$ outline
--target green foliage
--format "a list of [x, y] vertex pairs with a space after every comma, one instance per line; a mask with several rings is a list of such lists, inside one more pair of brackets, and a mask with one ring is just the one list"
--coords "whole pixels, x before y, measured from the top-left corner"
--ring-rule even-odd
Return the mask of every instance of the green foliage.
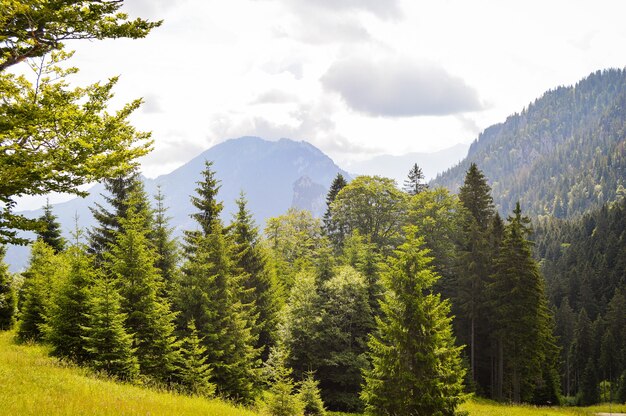
[[308, 372], [305, 379], [300, 384], [298, 396], [304, 407], [304, 416], [326, 416], [326, 411], [319, 390], [319, 382], [314, 377], [314, 372]]
[[38, 82], [34, 85], [24, 77], [0, 72], [0, 90], [4, 99], [0, 108], [0, 140], [2, 152], [0, 152], [0, 201], [4, 205], [0, 221], [0, 241], [23, 243], [24, 239], [17, 236], [15, 229], [39, 229], [39, 222], [10, 213], [15, 204], [14, 198], [23, 195], [44, 195], [51, 192], [62, 192], [85, 195], [77, 188], [82, 185], [120, 174], [136, 164], [135, 160], [150, 150], [149, 134], [138, 132], [129, 125], [128, 118], [139, 106], [141, 102], [137, 100], [125, 106], [114, 114], [109, 114], [106, 110], [117, 78], [112, 78], [106, 83], [71, 89], [66, 79], [75, 69], [64, 70], [60, 68], [61, 60], [69, 55], [55, 52], [49, 62], [37, 63], [34, 68]]
[[285, 364], [289, 353], [284, 345], [279, 344], [271, 349], [268, 361], [266, 362], [265, 369], [266, 376], [270, 384], [270, 388], [260, 405], [262, 414], [270, 416], [302, 416], [304, 406], [298, 395], [294, 393], [295, 384], [291, 376], [291, 369]]
[[88, 364], [97, 371], [103, 371], [112, 376], [124, 380], [132, 380], [139, 374], [139, 367], [133, 346], [133, 337], [125, 331], [124, 323], [127, 317], [121, 311], [121, 298], [112, 280], [100, 277], [94, 285], [90, 293], [88, 320], [88, 326], [84, 328], [84, 348], [88, 356]]
[[210, 367], [206, 362], [206, 348], [202, 346], [194, 321], [192, 320], [188, 326], [188, 335], [183, 339], [179, 350], [180, 354], [180, 358], [177, 370], [180, 385], [182, 386], [183, 390], [190, 394], [208, 397], [213, 395], [215, 391], [215, 385], [210, 382], [211, 376], [211, 371]]
[[65, 241], [61, 234], [61, 229], [57, 219], [52, 212], [52, 208], [48, 201], [44, 207], [44, 214], [39, 218], [39, 222], [42, 224], [42, 228], [37, 231], [38, 238], [39, 238], [54, 250], [55, 254], [57, 254], [63, 251], [65, 247]]
[[366, 383], [361, 395], [366, 404], [366, 414], [438, 415], [453, 415], [457, 406], [462, 402], [462, 381], [464, 374], [459, 354], [459, 348], [455, 347], [451, 329], [451, 320], [448, 316], [450, 303], [441, 300], [439, 296], [428, 292], [438, 277], [430, 265], [431, 261], [422, 247], [423, 240], [415, 237], [415, 229], [407, 229], [407, 240], [396, 251], [383, 275], [383, 281], [387, 290], [382, 305], [383, 317], [377, 320], [377, 330], [370, 338], [369, 345], [373, 368], [365, 372]]
[[496, 264], [496, 269], [490, 288], [494, 314], [494, 334], [498, 343], [498, 361], [502, 370], [497, 376], [496, 387], [496, 397], [506, 397], [509, 401], [520, 402], [529, 402], [533, 399], [539, 379], [543, 383], [551, 383], [547, 390], [553, 389], [554, 393], [548, 395], [552, 404], [557, 400], [558, 382], [553, 375], [553, 360], [558, 351], [554, 337], [551, 318], [544, 292], [544, 285], [536, 261], [532, 258], [530, 242], [526, 239], [530, 233], [528, 226], [528, 218], [522, 217], [519, 203], [505, 228], [504, 238]]
[[132, 336], [141, 373], [163, 382], [169, 381], [174, 369], [175, 356], [174, 345], [174, 315], [170, 310], [169, 302], [159, 295], [162, 282], [157, 270], [154, 265], [155, 252], [147, 237], [151, 230], [147, 227], [146, 211], [137, 212], [134, 207], [144, 205], [138, 200], [144, 198], [146, 194], [135, 191], [128, 194], [126, 218], [119, 219], [121, 230], [116, 236], [116, 242], [110, 248], [110, 252], [105, 253], [105, 259], [108, 263], [107, 268], [117, 282], [122, 300], [122, 311], [126, 316], [125, 327]]
[[20, 320], [17, 333], [18, 340], [25, 341], [31, 340], [37, 341], [42, 339], [44, 334], [44, 326], [47, 322], [52, 304], [52, 296], [55, 292], [59, 282], [65, 274], [65, 267], [59, 257], [54, 254], [54, 250], [46, 244], [39, 240], [33, 243], [29, 265], [22, 288], [24, 301], [20, 306]]
[[[90, 209], [98, 225], [88, 231], [89, 241], [89, 252], [95, 255], [97, 263], [102, 263], [106, 254], [117, 241], [117, 235], [124, 230], [123, 221], [127, 219], [129, 209], [133, 209], [136, 215], [142, 218], [142, 228], [147, 230], [153, 228], [153, 213], [138, 172], [134, 170], [125, 175], [109, 178], [104, 181], [105, 190], [111, 195], [102, 195], [110, 209], [97, 203], [95, 207]], [[152, 240], [152, 236], [149, 232], [147, 236]], [[135, 195], [131, 202], [131, 195]]]
[[169, 226], [170, 217], [167, 217], [167, 208], [164, 204], [165, 196], [162, 194], [160, 186], [155, 197], [156, 205], [154, 212], [154, 226], [153, 237], [156, 254], [155, 266], [159, 271], [163, 284], [162, 290], [160, 294], [165, 297], [172, 297], [178, 282], [180, 272], [178, 264], [180, 258], [178, 245], [176, 239], [172, 237], [173, 228]]
[[345, 231], [347, 235], [351, 234], [354, 230], [358, 230], [361, 235], [366, 236], [375, 244], [378, 249], [386, 252], [392, 250], [401, 240], [401, 228], [403, 224], [403, 217], [406, 211], [406, 194], [397, 189], [393, 180], [376, 176], [360, 176], [341, 189], [332, 205], [332, 217], [339, 228]]
[[95, 278], [95, 272], [92, 266], [92, 259], [88, 257], [82, 245], [73, 245], [63, 254], [62, 258], [68, 265], [68, 273], [54, 297], [50, 312], [50, 316], [46, 324], [45, 339], [52, 346], [51, 355], [80, 362], [86, 361], [88, 357], [83, 347], [84, 343], [85, 329], [89, 325], [90, 291]]
[[0, 71], [27, 59], [43, 56], [53, 51], [62, 49], [65, 41], [81, 39], [130, 38], [141, 38], [146, 36], [152, 28], [159, 26], [162, 22], [151, 22], [141, 19], [130, 20], [126, 14], [119, 11], [124, 2], [109, 0], [101, 1], [91, 0], [71, 1], [29, 0], [25, 1], [3, 0], [1, 4], [3, 12], [0, 21]]
[[15, 319], [17, 304], [17, 298], [13, 282], [13, 278], [8, 269], [8, 265], [4, 261], [5, 252], [6, 250], [4, 246], [0, 246], [0, 330], [7, 330], [12, 328], [15, 323]]
[[[317, 352], [312, 367], [321, 381], [320, 385], [325, 403], [334, 410], [353, 411], [362, 410], [363, 405], [358, 396], [363, 383], [362, 370], [368, 367], [367, 352], [367, 338], [374, 328], [374, 319], [370, 306], [367, 282], [364, 277], [350, 266], [340, 266], [335, 269], [332, 278], [322, 284], [316, 314], [320, 317], [315, 333], [314, 341], [317, 347], [309, 344], [308, 348]], [[310, 377], [308, 373], [304, 372], [303, 376]], [[303, 369], [301, 364], [298, 368]]]
[[255, 320], [256, 324], [252, 326], [253, 335], [258, 338], [254, 347], [261, 351], [261, 356], [266, 359], [270, 348], [275, 342], [279, 311], [282, 301], [275, 271], [270, 265], [267, 251], [261, 243], [258, 231], [251, 214], [247, 209], [245, 197], [243, 193], [237, 202], [239, 208], [234, 220], [229, 229], [233, 245], [233, 251], [232, 255], [235, 261], [235, 266], [242, 275], [243, 296], [242, 300], [243, 304], [253, 305], [258, 315]]
[[249, 403], [253, 401], [258, 391], [258, 350], [254, 347], [257, 337], [251, 332], [256, 320], [253, 308], [254, 304], [245, 303], [244, 275], [240, 275], [230, 256], [233, 252], [230, 242], [226, 237], [219, 215], [222, 203], [215, 200], [219, 185], [211, 169], [211, 164], [207, 163], [202, 175], [204, 180], [198, 183], [198, 195], [192, 198], [192, 203], [200, 210], [192, 216], [199, 222], [200, 230], [186, 232], [186, 244], [184, 252], [186, 259], [182, 269], [182, 274], [175, 298], [175, 309], [178, 313], [178, 329], [184, 331], [184, 325], [193, 319], [203, 340], [202, 344], [206, 349], [207, 364], [211, 366], [218, 395], [243, 403]]
[[322, 246], [321, 226], [319, 220], [313, 217], [309, 211], [290, 208], [286, 214], [266, 220], [265, 239], [270, 250], [271, 258], [276, 271], [278, 280], [284, 288], [285, 292], [289, 292], [295, 281], [297, 273], [313, 263], [313, 258], [318, 248]]

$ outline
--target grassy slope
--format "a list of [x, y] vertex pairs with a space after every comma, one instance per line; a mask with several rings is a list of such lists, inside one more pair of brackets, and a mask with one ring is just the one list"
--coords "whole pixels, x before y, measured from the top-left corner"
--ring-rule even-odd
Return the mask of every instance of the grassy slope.
[[[257, 414], [216, 400], [208, 400], [155, 391], [96, 378], [83, 369], [65, 366], [54, 359], [47, 356], [45, 346], [22, 346], [13, 344], [13, 333], [0, 331], [0, 414], [9, 416], [45, 415], [49, 416], [66, 415], [137, 415], [164, 416], [174, 415], [253, 416]], [[609, 412], [608, 405], [582, 409], [572, 408], [538, 408], [527, 406], [507, 406], [484, 400], [475, 400], [463, 404], [460, 410], [468, 410], [471, 416], [584, 416], [591, 415], [595, 412]], [[613, 405], [612, 412], [626, 412], [626, 405]]]
[[256, 414], [215, 400], [206, 400], [150, 390], [96, 378], [89, 375], [87, 371], [77, 368], [69, 368], [46, 356], [45, 348], [40, 346], [20, 346], [13, 344], [13, 333], [0, 332], [0, 414], [9, 416], [45, 415], [49, 416], [66, 415], [133, 415], [168, 416], [173, 415], [252, 416]]

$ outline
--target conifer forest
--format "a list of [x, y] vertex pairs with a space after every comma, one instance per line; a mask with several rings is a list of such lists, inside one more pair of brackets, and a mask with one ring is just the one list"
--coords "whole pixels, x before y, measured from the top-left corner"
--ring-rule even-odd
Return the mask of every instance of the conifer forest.
[[[496, 402], [542, 406], [588, 406], [600, 403], [626, 403], [626, 117], [626, 73], [622, 68], [595, 72], [574, 86], [552, 90], [501, 124], [487, 128], [471, 146], [468, 157], [429, 182], [417, 162], [408, 170], [404, 183], [382, 176], [336, 174], [328, 190], [324, 187], [322, 216], [294, 206], [260, 224], [250, 208], [250, 190], [242, 190], [236, 201], [224, 201], [220, 191], [229, 171], [217, 171], [213, 160], [205, 160], [193, 193], [187, 197], [194, 210], [182, 231], [171, 225], [172, 201], [160, 187], [154, 195], [146, 191], [139, 160], [153, 149], [152, 136], [134, 128], [130, 121], [141, 100], [122, 105], [117, 112], [108, 112], [118, 78], [76, 89], [65, 79], [79, 70], [66, 67], [74, 59], [63, 43], [94, 39], [141, 39], [160, 27], [163, 21], [128, 17], [119, 1], [0, 0], [0, 331], [8, 331], [18, 345], [41, 344], [52, 357], [122, 383], [208, 399], [217, 398], [259, 414], [279, 416], [320, 415], [336, 412], [377, 416], [448, 416], [466, 414], [458, 408], [472, 396]], [[51, 204], [47, 202], [37, 219], [16, 211], [17, 197], [62, 192], [86, 197], [85, 184], [102, 183], [101, 199], [89, 207], [95, 225], [83, 228], [77, 217], [68, 238]], [[26, 269], [13, 274], [4, 260], [9, 244], [30, 245]], [[15, 69], [29, 66], [37, 74], [34, 82]], [[236, 210], [226, 215], [224, 205], [235, 202]]]

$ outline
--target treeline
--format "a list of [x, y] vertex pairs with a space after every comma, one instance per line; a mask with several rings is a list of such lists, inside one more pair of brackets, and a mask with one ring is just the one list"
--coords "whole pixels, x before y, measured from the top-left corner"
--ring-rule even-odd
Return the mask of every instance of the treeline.
[[208, 162], [192, 199], [196, 229], [185, 231], [182, 243], [172, 238], [162, 195], [157, 195], [154, 209], [136, 175], [106, 181], [107, 205], [92, 208], [98, 225], [87, 233], [86, 243], [79, 229], [66, 249], [49, 208], [48, 230], [36, 241], [19, 293], [18, 337], [23, 340], [41, 340], [50, 344], [54, 355], [81, 363], [123, 379], [155, 382], [196, 394], [213, 395], [248, 404], [260, 401], [273, 415], [323, 412], [320, 396], [328, 409], [379, 414], [453, 414], [465, 388], [500, 400], [543, 404], [559, 402], [558, 350], [541, 274], [531, 254], [528, 220], [518, 205], [505, 222], [495, 211], [486, 177], [472, 164], [458, 197], [442, 189], [428, 189], [417, 165], [411, 171], [403, 192], [388, 178], [361, 176], [348, 183], [338, 174], [327, 197], [327, 210], [321, 221], [305, 211], [291, 210], [267, 221], [263, 236], [253, 222], [243, 195], [238, 201], [239, 211], [226, 226], [220, 216], [219, 185]]
[[520, 113], [509, 116], [505, 122], [487, 128], [472, 145], [466, 159], [434, 180], [432, 184], [456, 191], [461, 186], [464, 173], [472, 162], [478, 164], [492, 182], [494, 199], [500, 213], [512, 212], [518, 200], [532, 217], [545, 216], [565, 218], [583, 214], [623, 195], [626, 186], [623, 173], [626, 168], [626, 148], [624, 139], [626, 128], [626, 71], [621, 68], [594, 72], [574, 86], [557, 88], [547, 92]]
[[578, 395], [578, 402], [589, 404], [611, 399], [626, 403], [626, 197], [572, 220], [542, 219], [537, 225], [535, 234], [537, 258], [541, 260], [542, 270], [546, 279], [549, 298], [556, 311], [556, 326], [561, 348], [561, 379], [564, 392], [568, 395]]

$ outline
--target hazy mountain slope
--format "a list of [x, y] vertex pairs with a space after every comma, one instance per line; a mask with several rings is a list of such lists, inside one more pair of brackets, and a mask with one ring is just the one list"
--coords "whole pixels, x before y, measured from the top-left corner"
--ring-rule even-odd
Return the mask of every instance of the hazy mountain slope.
[[421, 167], [427, 181], [433, 179], [436, 175], [456, 164], [467, 156], [469, 145], [459, 143], [452, 147], [440, 151], [429, 153], [419, 153], [415, 152], [397, 156], [395, 155], [381, 155], [367, 160], [352, 162], [345, 167], [353, 174], [370, 175], [378, 175], [394, 179], [401, 186], [406, 178], [411, 167], [416, 163]]
[[[171, 173], [152, 179], [144, 179], [145, 188], [149, 195], [154, 195], [160, 185], [165, 197], [165, 202], [169, 209], [168, 214], [172, 217], [171, 224], [178, 234], [184, 229], [196, 227], [189, 215], [193, 212], [189, 196], [194, 193], [206, 160], [212, 161], [217, 178], [221, 180], [221, 187], [218, 197], [224, 201], [223, 219], [228, 223], [236, 209], [235, 201], [243, 190], [246, 194], [248, 205], [258, 225], [262, 226], [267, 218], [282, 214], [293, 205], [299, 208], [311, 210], [315, 215], [321, 215], [325, 207], [319, 203], [324, 200], [328, 188], [338, 171], [347, 176], [329, 157], [307, 142], [284, 139], [277, 141], [269, 141], [256, 137], [244, 137], [223, 142], [209, 149]], [[89, 227], [93, 225], [93, 220], [89, 207], [93, 207], [96, 202], [102, 203], [103, 186], [99, 184], [93, 187], [88, 197], [75, 199], [53, 206], [53, 211], [58, 218], [66, 235], [74, 228], [74, 216], [78, 214], [80, 227]], [[19, 270], [27, 261], [28, 249], [21, 247], [10, 247], [6, 258], [12, 270]], [[37, 217], [43, 214], [41, 210], [24, 212], [28, 217]]]
[[545, 214], [560, 217], [572, 216], [615, 199], [623, 190], [626, 177], [626, 71], [613, 69], [595, 72], [572, 87], [560, 87], [547, 92], [519, 114], [511, 115], [505, 122], [487, 128], [471, 146], [467, 158], [435, 179], [432, 184], [445, 186], [454, 191], [458, 189], [471, 162], [475, 162], [488, 178], [493, 189], [494, 200], [502, 213], [508, 214], [519, 199], [525, 212], [535, 215]]

